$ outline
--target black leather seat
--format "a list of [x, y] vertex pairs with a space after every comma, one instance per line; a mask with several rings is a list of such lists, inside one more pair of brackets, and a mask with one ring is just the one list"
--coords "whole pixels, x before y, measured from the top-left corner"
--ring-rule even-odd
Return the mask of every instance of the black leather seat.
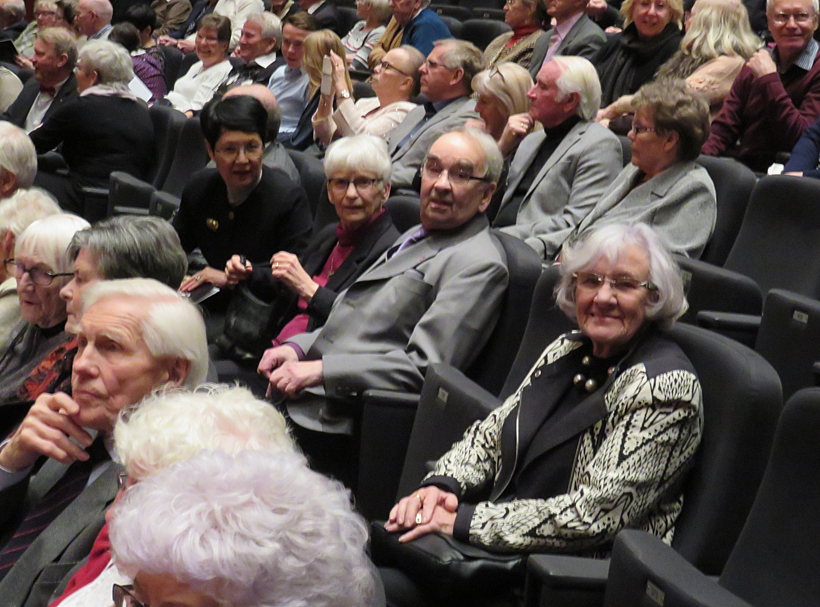
[[[472, 16], [469, 10], [458, 7], [438, 7], [435, 11], [444, 10], [445, 12], [440, 14], [441, 18], [454, 38], [460, 38], [463, 25], [461, 24]], [[461, 16], [453, 16], [453, 12], [459, 13]], [[466, 11], [466, 15], [462, 11]]]
[[325, 185], [326, 181], [323, 163], [320, 159], [305, 152], [288, 149], [289, 154], [301, 178], [301, 185], [305, 189], [314, 219], [314, 234], [326, 225], [338, 221], [335, 210], [329, 202]]
[[481, 50], [484, 51], [491, 41], [502, 34], [511, 31], [510, 26], [505, 23], [496, 20], [470, 19], [463, 23], [460, 38], [467, 41], [471, 42]]
[[820, 593], [820, 551], [816, 548], [820, 532], [820, 452], [817, 448], [817, 438], [820, 434], [820, 389], [810, 388], [798, 392], [787, 402], [779, 422], [770, 460], [753, 506], [742, 532], [717, 582], [704, 575], [656, 538], [640, 532], [624, 532], [616, 539], [606, 594], [606, 606], [662, 604], [667, 607], [703, 607], [734, 606], [775, 607], [818, 604]]

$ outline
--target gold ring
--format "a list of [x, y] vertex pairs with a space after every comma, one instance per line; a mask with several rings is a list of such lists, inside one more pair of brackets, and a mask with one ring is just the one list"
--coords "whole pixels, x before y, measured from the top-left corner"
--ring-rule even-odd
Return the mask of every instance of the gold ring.
[[274, 263], [274, 268], [277, 269], [278, 269], [279, 265], [279, 263], [277, 262]]
[[422, 513], [423, 512], [419, 511], [416, 516], [415, 518], [415, 522], [418, 526], [419, 525], [422, 523]]

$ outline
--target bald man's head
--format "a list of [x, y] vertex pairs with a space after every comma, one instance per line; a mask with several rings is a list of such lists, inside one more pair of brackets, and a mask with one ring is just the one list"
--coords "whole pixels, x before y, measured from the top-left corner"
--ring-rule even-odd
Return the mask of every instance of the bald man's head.
[[265, 86], [261, 84], [251, 84], [232, 88], [223, 95], [223, 98], [240, 95], [246, 95], [256, 98], [264, 107], [268, 115], [268, 141], [275, 141], [278, 135], [281, 119], [281, 112], [274, 94]]

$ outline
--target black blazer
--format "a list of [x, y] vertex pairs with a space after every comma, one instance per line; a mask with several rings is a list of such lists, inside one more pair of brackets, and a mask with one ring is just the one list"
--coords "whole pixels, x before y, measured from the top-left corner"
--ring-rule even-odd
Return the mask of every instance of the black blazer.
[[321, 96], [320, 90], [317, 90], [312, 97], [308, 100], [307, 104], [300, 117], [295, 131], [291, 134], [289, 138], [281, 142], [284, 147], [301, 151], [306, 150], [314, 142], [314, 133], [313, 129], [312, 118], [318, 108]]
[[335, 0], [327, 0], [312, 15], [316, 20], [320, 29], [329, 29], [335, 32], [341, 38], [347, 34], [344, 27], [345, 21], [341, 16], [336, 5]]
[[[8, 121], [19, 127], [23, 128], [29, 112], [39, 92], [39, 81], [33, 77], [28, 79], [18, 97], [6, 111], [0, 116], [0, 120]], [[51, 105], [45, 114], [44, 121], [66, 102], [77, 98], [76, 79], [73, 72], [56, 95]]]
[[[319, 287], [305, 310], [311, 317], [307, 328], [308, 332], [323, 326], [339, 293], [354, 283], [400, 236], [388, 212], [385, 212], [374, 221], [359, 243], [332, 276], [329, 277], [325, 287]], [[298, 312], [298, 297], [277, 281], [273, 281], [268, 267], [255, 269], [249, 287], [254, 294], [268, 301], [278, 299], [283, 303], [273, 311], [279, 318], [272, 318], [269, 327], [274, 337]], [[314, 276], [322, 270], [337, 242], [336, 232], [336, 223], [323, 227], [311, 240], [300, 259], [303, 268], [309, 276]]]

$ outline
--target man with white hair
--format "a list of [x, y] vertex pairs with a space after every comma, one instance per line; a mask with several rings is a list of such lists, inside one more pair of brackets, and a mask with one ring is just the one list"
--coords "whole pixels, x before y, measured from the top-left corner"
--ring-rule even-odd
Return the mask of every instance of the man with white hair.
[[78, 334], [79, 349], [73, 363], [71, 393], [44, 394], [38, 397], [21, 424], [0, 449], [0, 529], [8, 541], [0, 553], [0, 594], [6, 607], [13, 591], [20, 592], [36, 568], [60, 555], [87, 554], [99, 527], [99, 515], [113, 500], [117, 491], [117, 472], [111, 461], [111, 434], [120, 411], [139, 402], [159, 386], [195, 387], [205, 380], [208, 364], [204, 322], [197, 308], [171, 288], [149, 279], [129, 279], [96, 283], [83, 292], [83, 308]]
[[0, 200], [10, 197], [19, 189], [31, 188], [37, 172], [37, 155], [34, 145], [24, 130], [8, 122], [0, 122]]
[[87, 38], [87, 40], [107, 40], [112, 28], [111, 22], [113, 15], [113, 8], [109, 0], [80, 0], [76, 9], [74, 21], [74, 25], [79, 33]]
[[[510, 120], [517, 134], [524, 138], [517, 150], [510, 167], [505, 192], [493, 225], [512, 235], [522, 239], [545, 259], [550, 259], [566, 238], [598, 201], [622, 168], [621, 143], [611, 131], [594, 122], [601, 98], [601, 89], [596, 70], [588, 60], [578, 57], [558, 57], [546, 63], [539, 72], [535, 84], [528, 94], [532, 102], [529, 113], [513, 116]], [[531, 133], [535, 121], [540, 122], [545, 129]]]
[[282, 40], [282, 24], [278, 17], [269, 12], [251, 14], [243, 25], [237, 48], [233, 55], [242, 59], [244, 63], [233, 68], [223, 85], [217, 90], [225, 90], [236, 86], [254, 84], [254, 83], [266, 85], [274, 71], [280, 66], [285, 64], [285, 58], [277, 55]]
[[15, 40], [22, 32], [27, 27], [28, 23], [25, 19], [26, 8], [23, 0], [0, 0], [0, 18], [2, 19], [0, 35], [0, 40]]

